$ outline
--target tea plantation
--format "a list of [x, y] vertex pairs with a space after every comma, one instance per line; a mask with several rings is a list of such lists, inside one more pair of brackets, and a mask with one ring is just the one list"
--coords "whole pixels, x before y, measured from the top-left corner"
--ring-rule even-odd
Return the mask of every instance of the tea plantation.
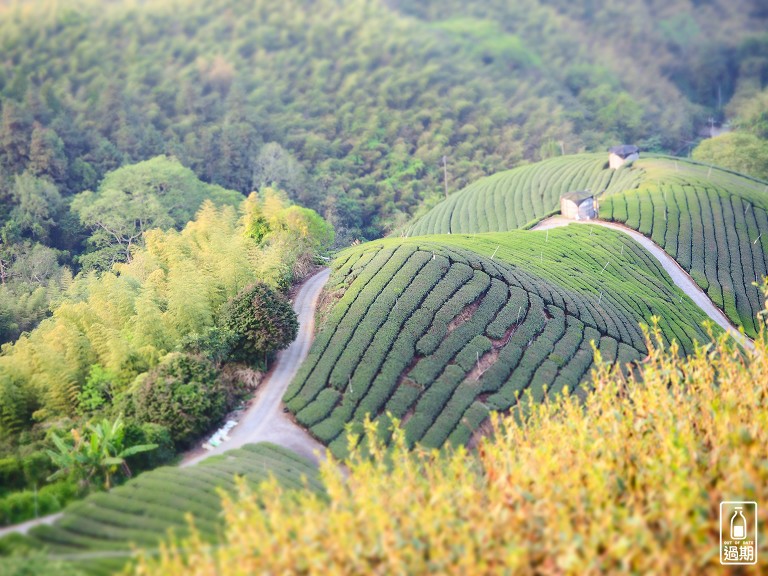
[[566, 391], [585, 394], [581, 384], [593, 365], [592, 341], [607, 361], [622, 364], [643, 358], [646, 348], [639, 324], [658, 314], [665, 338], [678, 340], [684, 353], [694, 351], [693, 340], [709, 340], [701, 326], [707, 317], [679, 291], [653, 257], [627, 236], [604, 228], [581, 226], [542, 232], [520, 231], [500, 234], [454, 235], [385, 240], [346, 250], [336, 259], [328, 291], [338, 296], [285, 399], [297, 420], [341, 457], [347, 449], [345, 425], [352, 421], [357, 428], [367, 414], [386, 422], [389, 413], [403, 421], [408, 441], [436, 448], [447, 442], [467, 443], [492, 410], [507, 410], [517, 404], [519, 395], [529, 393], [535, 401]]
[[752, 284], [760, 281], [768, 272], [768, 184], [721, 170], [668, 158], [653, 158], [638, 163], [637, 171], [642, 170], [645, 176], [637, 189], [605, 197], [600, 206], [600, 218], [620, 222], [650, 237], [678, 262], [732, 322], [743, 327], [748, 335], [755, 336], [757, 332], [757, 314], [763, 308], [760, 290]]
[[411, 236], [430, 234], [469, 233], [506, 231], [520, 228], [559, 209], [559, 199], [562, 194], [571, 191], [588, 189], [596, 193], [603, 191], [610, 193], [637, 187], [641, 179], [640, 172], [625, 169], [617, 171], [608, 169], [606, 154], [584, 154], [561, 157], [499, 173], [477, 181], [456, 194], [451, 195], [412, 225], [404, 229], [404, 234]]
[[600, 198], [600, 218], [621, 222], [653, 239], [683, 267], [733, 323], [743, 327], [749, 336], [756, 335], [756, 314], [762, 309], [759, 290], [752, 284], [763, 277], [768, 269], [768, 184], [739, 174], [681, 159], [650, 155], [618, 170], [608, 170], [605, 154], [587, 154], [557, 158], [505, 172], [480, 180], [442, 202], [404, 231], [404, 235], [472, 233], [518, 229], [558, 210], [560, 194], [570, 191], [589, 189]]
[[[0, 550], [6, 553], [46, 550], [48, 561], [61, 563], [83, 574], [105, 575], [117, 572], [130, 561], [133, 549], [153, 550], [166, 538], [171, 528], [176, 536], [183, 537], [189, 534], [188, 516], [193, 517], [195, 527], [205, 541], [217, 541], [223, 530], [222, 509], [219, 490], [235, 492], [235, 477], [243, 477], [254, 486], [272, 476], [287, 488], [308, 488], [317, 492], [321, 489], [317, 469], [313, 464], [288, 450], [274, 445], [262, 443], [243, 447], [209, 459], [189, 468], [165, 467], [146, 473], [108, 493], [98, 493], [68, 508], [62, 518], [53, 525], [34, 528], [28, 536], [10, 536], [0, 541]], [[14, 562], [24, 561], [0, 556], [0, 574]]]

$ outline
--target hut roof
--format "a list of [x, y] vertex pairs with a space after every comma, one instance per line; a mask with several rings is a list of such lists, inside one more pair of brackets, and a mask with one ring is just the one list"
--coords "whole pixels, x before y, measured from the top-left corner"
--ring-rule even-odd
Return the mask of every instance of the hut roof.
[[616, 146], [610, 148], [609, 151], [610, 153], [615, 154], [622, 158], [625, 158], [633, 154], [639, 153], [639, 148], [634, 145], [628, 145], [624, 145]]
[[584, 201], [593, 197], [593, 193], [589, 191], [574, 191], [566, 193], [561, 196], [561, 200], [563, 199], [574, 202], [577, 205], [581, 204]]

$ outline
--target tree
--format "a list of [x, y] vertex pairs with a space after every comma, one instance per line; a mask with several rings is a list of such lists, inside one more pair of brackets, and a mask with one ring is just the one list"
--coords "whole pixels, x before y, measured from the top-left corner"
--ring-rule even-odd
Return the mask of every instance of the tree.
[[84, 413], [93, 412], [111, 404], [114, 396], [113, 383], [117, 377], [97, 363], [91, 366], [89, 375], [78, 396], [78, 411]]
[[142, 422], [151, 422], [167, 427], [177, 447], [187, 447], [209, 429], [211, 425], [223, 417], [227, 408], [227, 396], [224, 386], [219, 377], [219, 372], [210, 361], [187, 354], [173, 353], [168, 355], [157, 367], [142, 377], [131, 394], [132, 398], [135, 418]]
[[334, 230], [332, 225], [327, 222], [313, 210], [297, 206], [291, 206], [283, 211], [280, 216], [280, 221], [286, 231], [299, 243], [313, 250], [327, 250], [334, 242]]
[[253, 174], [253, 189], [260, 189], [266, 186], [274, 186], [284, 189], [295, 199], [306, 185], [306, 177], [302, 166], [289, 151], [285, 150], [281, 145], [275, 142], [270, 142], [262, 147], [254, 163]]
[[8, 435], [26, 426], [31, 418], [32, 410], [29, 395], [29, 391], [25, 390], [21, 382], [14, 378], [9, 370], [4, 370], [0, 368], [0, 431]]
[[57, 217], [61, 210], [62, 201], [57, 187], [49, 180], [38, 177], [27, 171], [15, 177], [11, 195], [15, 205], [10, 214], [10, 221], [5, 225], [13, 228], [19, 235], [31, 237], [46, 242], [56, 224]]
[[5, 165], [12, 173], [22, 172], [26, 166], [29, 156], [30, 133], [32, 128], [32, 120], [27, 111], [10, 99], [3, 102], [1, 123], [0, 128], [0, 151], [3, 157]]
[[743, 132], [731, 132], [702, 141], [692, 152], [692, 157], [696, 160], [720, 166], [759, 178], [768, 179], [768, 140], [763, 140], [752, 134]]
[[9, 252], [6, 247], [5, 243], [0, 240], [0, 285], [5, 285], [9, 278], [10, 274], [11, 260]]
[[106, 176], [96, 192], [87, 191], [77, 195], [72, 202], [72, 210], [78, 214], [82, 223], [93, 231], [89, 241], [94, 251], [106, 254], [106, 259], [98, 255], [92, 256], [90, 261], [101, 266], [119, 261], [130, 261], [132, 248], [141, 243], [142, 236], [148, 229], [179, 227], [193, 218], [195, 213], [206, 198], [211, 199], [215, 204], [236, 206], [243, 198], [239, 193], [201, 182], [191, 170], [181, 165], [177, 160], [160, 156], [150, 160], [118, 169]]
[[246, 193], [252, 190], [252, 159], [257, 148], [257, 135], [252, 125], [246, 122], [238, 122], [226, 121], [222, 127], [220, 137], [220, 156], [218, 160], [220, 165], [220, 175], [216, 181], [226, 187]]
[[124, 446], [125, 426], [120, 416], [114, 422], [104, 419], [96, 423], [88, 423], [84, 431], [73, 429], [71, 432], [72, 440], [66, 440], [52, 432], [51, 439], [56, 449], [46, 451], [58, 469], [48, 480], [52, 480], [64, 476], [73, 476], [85, 487], [90, 487], [93, 482], [103, 482], [103, 487], [107, 490], [111, 489], [113, 476], [121, 470], [128, 478], [132, 475], [125, 459], [130, 456], [156, 449], [158, 445], [152, 444]]
[[62, 270], [58, 263], [58, 252], [41, 244], [28, 242], [14, 244], [13, 262], [9, 271], [9, 277], [17, 282], [32, 286], [46, 286], [48, 282], [61, 274]]
[[265, 284], [258, 282], [246, 288], [228, 302], [223, 311], [221, 321], [223, 327], [233, 333], [232, 357], [237, 360], [263, 365], [269, 355], [288, 346], [297, 337], [298, 325], [296, 314], [286, 298]]
[[268, 235], [271, 230], [269, 222], [264, 214], [262, 204], [258, 194], [253, 191], [246, 199], [241, 206], [246, 235], [259, 243]]
[[67, 160], [64, 150], [64, 143], [56, 132], [35, 122], [32, 131], [30, 147], [28, 169], [34, 176], [47, 177], [58, 183], [63, 182], [67, 175]]
[[734, 123], [741, 130], [750, 132], [760, 138], [768, 138], [768, 88], [749, 97], [735, 97], [728, 107], [728, 111], [736, 116]]

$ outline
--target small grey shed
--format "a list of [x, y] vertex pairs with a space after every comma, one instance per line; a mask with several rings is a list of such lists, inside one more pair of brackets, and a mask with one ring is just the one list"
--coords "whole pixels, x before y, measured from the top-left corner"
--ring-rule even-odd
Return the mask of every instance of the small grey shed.
[[589, 191], [574, 191], [562, 195], [560, 201], [561, 215], [566, 218], [578, 220], [587, 220], [596, 218], [598, 206], [593, 194]]
[[639, 148], [634, 145], [622, 145], [620, 146], [615, 146], [609, 149], [609, 165], [611, 169], [617, 169], [628, 162], [632, 162], [639, 159]]

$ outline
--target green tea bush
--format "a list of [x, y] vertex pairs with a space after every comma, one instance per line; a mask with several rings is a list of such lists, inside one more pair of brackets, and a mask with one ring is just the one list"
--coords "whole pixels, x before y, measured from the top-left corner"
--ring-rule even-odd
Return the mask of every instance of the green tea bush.
[[[639, 325], [657, 314], [665, 319], [660, 325], [666, 342], [676, 339], [684, 351], [693, 351], [694, 341], [708, 338], [698, 323], [705, 316], [687, 300], [679, 300], [679, 292], [657, 261], [632, 239], [614, 231], [578, 226], [544, 233], [528, 232], [472, 236], [463, 234], [407, 240], [394, 238], [343, 251], [330, 282], [340, 294], [306, 361], [291, 386], [287, 406], [310, 426], [310, 431], [339, 457], [347, 453], [345, 424], [357, 431], [366, 414], [386, 426], [392, 417], [405, 419], [409, 441], [437, 447], [452, 437], [472, 437], [466, 423], [482, 424], [466, 417], [468, 411], [508, 410], [529, 390], [536, 400], [567, 390], [578, 395], [593, 365], [592, 339], [609, 363], [625, 363], [643, 357], [645, 345]], [[368, 284], [354, 287], [365, 276]], [[388, 441], [386, 430], [379, 437]]]
[[323, 389], [316, 399], [303, 408], [296, 416], [298, 422], [304, 426], [311, 426], [327, 417], [338, 401], [341, 395], [335, 390], [331, 389]]

